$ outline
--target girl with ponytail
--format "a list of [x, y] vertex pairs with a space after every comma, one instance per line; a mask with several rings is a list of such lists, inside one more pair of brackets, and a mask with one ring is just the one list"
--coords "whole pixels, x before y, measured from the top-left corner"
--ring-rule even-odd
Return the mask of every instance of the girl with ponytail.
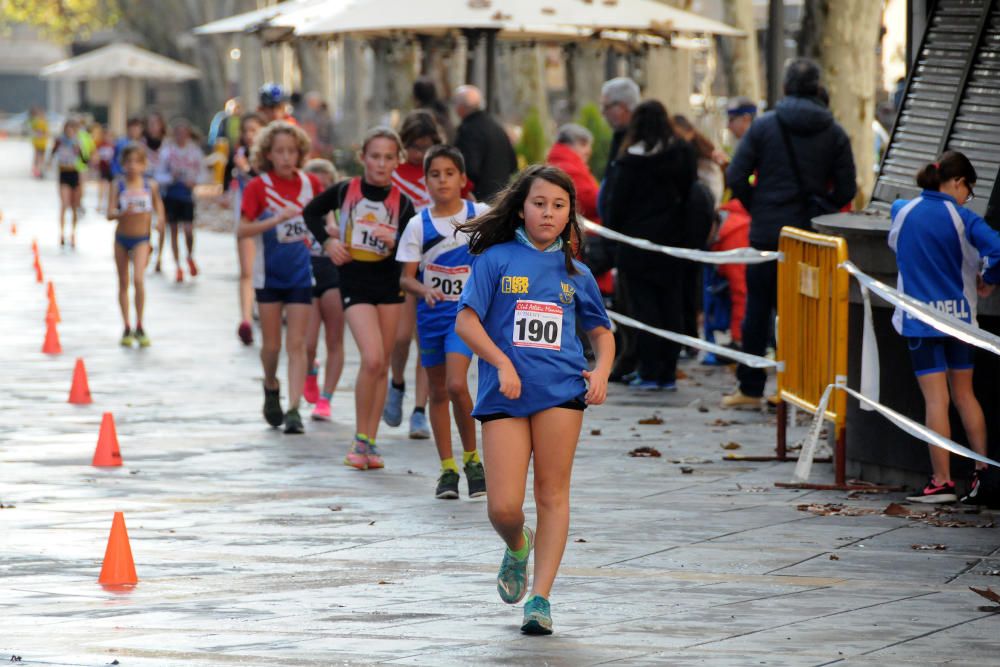
[[[977, 178], [975, 169], [967, 157], [957, 151], [947, 151], [935, 162], [926, 165], [917, 172], [916, 181], [923, 191], [916, 199], [898, 200], [892, 205], [892, 224], [888, 240], [898, 259], [898, 290], [940, 311], [975, 325], [977, 296], [988, 296], [1000, 279], [1000, 236], [981, 216], [963, 206], [973, 198]], [[929, 429], [950, 438], [949, 401], [955, 403], [971, 448], [986, 456], [986, 427], [982, 409], [973, 391], [973, 347], [940, 331], [897, 308], [893, 318], [894, 327], [906, 339], [916, 377], [925, 401], [925, 421]], [[932, 446], [930, 452], [933, 474], [921, 493], [907, 499], [914, 502], [933, 503], [956, 502], [956, 485], [951, 477], [949, 452]], [[979, 486], [979, 470], [987, 466], [977, 462], [967, 500], [974, 500]]]

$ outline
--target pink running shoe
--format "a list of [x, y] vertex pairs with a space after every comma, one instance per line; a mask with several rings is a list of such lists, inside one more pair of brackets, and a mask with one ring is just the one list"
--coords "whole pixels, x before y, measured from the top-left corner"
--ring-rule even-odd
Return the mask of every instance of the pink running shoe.
[[380, 469], [384, 468], [384, 462], [382, 457], [378, 451], [374, 442], [369, 438], [367, 442], [368, 447], [367, 462], [367, 469]]
[[193, 259], [189, 256], [187, 259], [187, 261], [191, 276], [194, 277], [198, 275], [199, 271], [198, 267]]
[[320, 395], [318, 384], [318, 374], [311, 373], [307, 375], [304, 385], [303, 392], [303, 398], [309, 403], [314, 405], [317, 404]]
[[329, 400], [321, 396], [316, 403], [312, 413], [311, 418], [316, 421], [330, 421], [331, 417], [331, 413]]
[[365, 470], [369, 467], [368, 460], [369, 449], [367, 439], [360, 435], [355, 435], [352, 445], [344, 461], [345, 465], [361, 470]]

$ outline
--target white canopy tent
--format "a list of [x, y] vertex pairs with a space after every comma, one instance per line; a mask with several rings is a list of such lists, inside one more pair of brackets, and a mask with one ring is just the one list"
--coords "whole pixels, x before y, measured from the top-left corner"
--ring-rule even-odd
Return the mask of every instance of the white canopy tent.
[[296, 10], [281, 13], [270, 21], [270, 25], [290, 28], [299, 37], [351, 34], [362, 36], [381, 36], [404, 32], [429, 34], [468, 29], [495, 30], [503, 37], [574, 39], [598, 36], [604, 31], [621, 31], [663, 37], [678, 33], [746, 36], [743, 32], [721, 22], [650, 0], [515, 0], [424, 3], [419, 12], [413, 12], [412, 0], [341, 0], [304, 11]]
[[279, 25], [276, 30], [268, 30], [276, 19], [287, 14], [303, 12], [302, 17], [308, 16], [308, 10], [327, 12], [344, 4], [346, 0], [289, 0], [263, 8], [235, 15], [207, 23], [197, 27], [192, 32], [196, 35], [211, 35], [253, 33], [262, 33], [266, 41], [274, 41], [290, 34], [290, 29]]
[[381, 36], [399, 33], [436, 34], [459, 30], [498, 30], [500, 38], [570, 40], [600, 36], [610, 31], [608, 38], [620, 42], [626, 37], [621, 33], [637, 33], [661, 37], [677, 34], [700, 35], [746, 36], [743, 32], [721, 22], [650, 0], [515, 0], [424, 3], [418, 12], [414, 12], [412, 0], [290, 0], [275, 5], [207, 23], [194, 29], [194, 34], [203, 35], [245, 33], [258, 33], [268, 42], [295, 36], [302, 37], [353, 34], [360, 36]]
[[127, 113], [127, 79], [161, 80], [176, 82], [200, 78], [200, 73], [196, 68], [127, 43], [113, 43], [78, 56], [57, 62], [42, 69], [40, 76], [47, 79], [89, 80], [108, 79], [111, 83], [109, 126], [112, 132], [124, 133]]

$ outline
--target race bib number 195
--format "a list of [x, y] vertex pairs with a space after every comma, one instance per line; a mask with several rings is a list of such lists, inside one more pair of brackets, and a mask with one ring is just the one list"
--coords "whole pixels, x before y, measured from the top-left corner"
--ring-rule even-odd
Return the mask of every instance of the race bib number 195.
[[518, 300], [515, 309], [513, 335], [513, 342], [515, 346], [547, 349], [557, 351], [561, 349], [563, 314], [562, 307], [554, 303], [525, 300]]

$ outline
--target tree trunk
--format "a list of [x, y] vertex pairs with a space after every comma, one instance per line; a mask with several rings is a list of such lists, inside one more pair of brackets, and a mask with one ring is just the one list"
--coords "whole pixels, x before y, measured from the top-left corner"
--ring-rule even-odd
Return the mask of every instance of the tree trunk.
[[691, 55], [689, 50], [667, 47], [651, 49], [646, 60], [647, 84], [644, 97], [657, 99], [663, 103], [671, 115], [691, 115], [690, 98], [693, 89]]
[[757, 103], [762, 99], [762, 90], [760, 64], [752, 0], [724, 0], [724, 20], [734, 27], [744, 31], [748, 35], [744, 38], [723, 38], [728, 61], [725, 67], [729, 79], [730, 91], [733, 96], [745, 96]]
[[855, 201], [857, 209], [866, 205], [874, 184], [874, 142], [872, 124], [874, 118], [878, 68], [877, 49], [881, 33], [882, 3], [867, 0], [838, 0], [827, 2], [826, 19], [822, 27], [820, 61], [823, 71], [823, 80], [829, 92], [833, 115], [843, 126], [850, 138], [858, 177], [858, 194]]

